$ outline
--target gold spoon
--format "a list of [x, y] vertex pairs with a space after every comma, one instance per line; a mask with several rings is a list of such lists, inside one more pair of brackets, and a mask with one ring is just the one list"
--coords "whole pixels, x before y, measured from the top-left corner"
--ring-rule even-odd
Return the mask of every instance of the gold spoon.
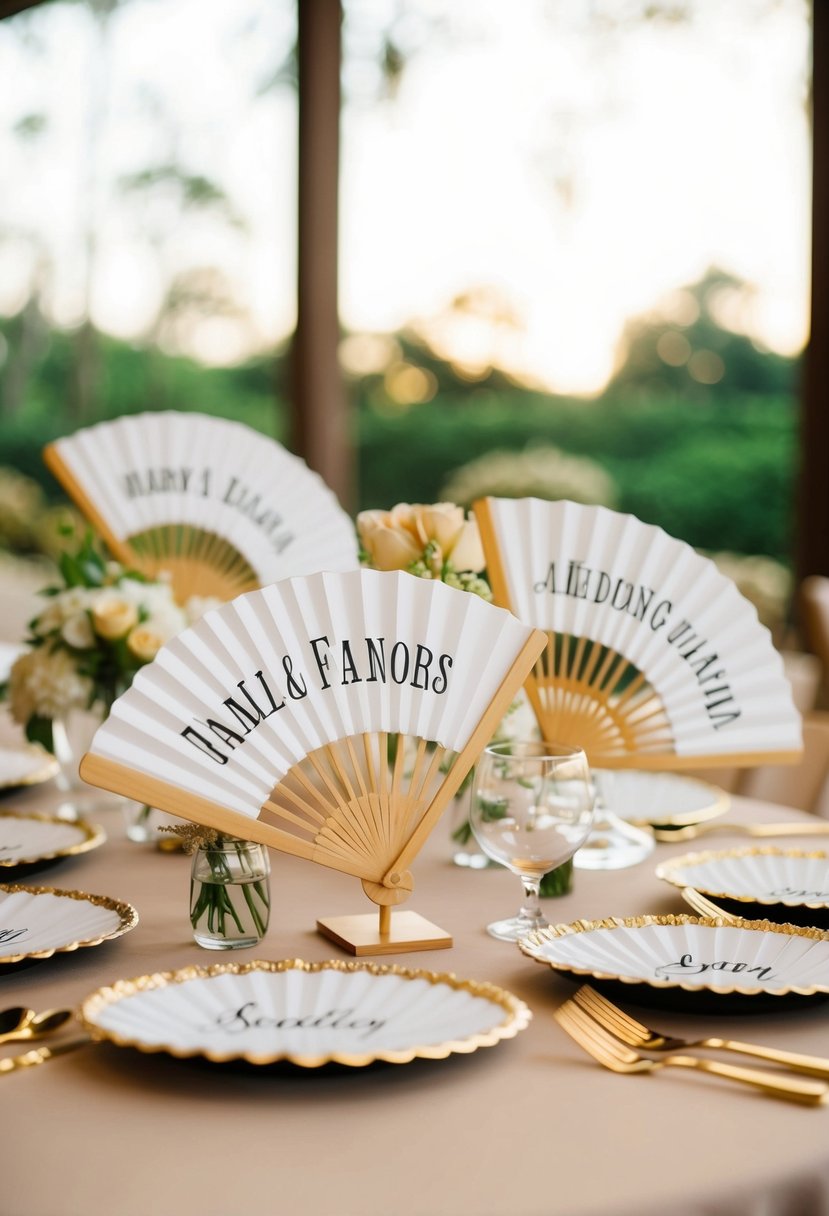
[[74, 1010], [66, 1008], [47, 1010], [38, 1015], [34, 1010], [21, 1007], [15, 1007], [0, 1014], [0, 1044], [13, 1041], [40, 1038], [57, 1030], [67, 1023], [74, 1015]]
[[19, 1032], [20, 1028], [28, 1023], [29, 1019], [34, 1016], [34, 1011], [21, 1006], [15, 1006], [0, 1011], [0, 1040], [4, 1039]]

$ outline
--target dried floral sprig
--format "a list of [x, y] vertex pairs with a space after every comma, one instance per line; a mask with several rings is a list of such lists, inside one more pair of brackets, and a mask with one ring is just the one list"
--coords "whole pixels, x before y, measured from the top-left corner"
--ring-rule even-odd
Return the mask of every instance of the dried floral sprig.
[[199, 848], [220, 847], [226, 843], [235, 842], [236, 838], [223, 835], [216, 830], [199, 824], [191, 823], [183, 823], [170, 826], [161, 826], [157, 830], [163, 833], [169, 833], [179, 837], [183, 851], [188, 854], [194, 854]]

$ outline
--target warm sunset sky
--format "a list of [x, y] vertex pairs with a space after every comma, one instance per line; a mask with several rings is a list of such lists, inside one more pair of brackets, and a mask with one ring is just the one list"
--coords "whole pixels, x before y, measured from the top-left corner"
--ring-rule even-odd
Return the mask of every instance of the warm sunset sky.
[[[600, 17], [643, 7], [632, 0], [398, 0], [354, 0], [346, 5], [346, 94], [343, 122], [341, 304], [346, 328], [382, 332], [416, 321], [443, 351], [472, 366], [493, 356], [506, 367], [561, 391], [596, 391], [606, 379], [624, 320], [715, 263], [755, 285], [752, 307], [736, 321], [774, 349], [795, 352], [805, 340], [807, 308], [809, 152], [804, 93], [809, 51], [806, 0], [686, 0], [688, 21], [609, 24]], [[240, 315], [204, 320], [189, 338], [190, 351], [216, 362], [231, 359], [288, 334], [294, 317], [295, 103], [290, 88], [261, 89], [292, 44], [294, 23], [290, 0], [130, 0], [112, 17], [103, 52], [84, 6], [56, 3], [0, 26], [0, 94], [0, 310], [15, 311], [26, 297], [36, 267], [50, 311], [66, 324], [82, 314], [86, 268], [84, 230], [95, 230], [91, 285], [92, 315], [102, 329], [137, 337], [151, 325], [171, 274], [207, 264], [221, 268]], [[170, 160], [223, 186], [244, 229], [215, 216], [181, 218], [174, 199], [161, 190], [140, 201], [117, 187], [124, 176]], [[394, 100], [381, 96], [373, 66], [378, 32], [389, 19], [410, 58]], [[445, 314], [453, 297], [477, 287], [515, 320], [512, 326]], [[13, 132], [21, 118], [45, 113], [46, 129], [28, 141]]]

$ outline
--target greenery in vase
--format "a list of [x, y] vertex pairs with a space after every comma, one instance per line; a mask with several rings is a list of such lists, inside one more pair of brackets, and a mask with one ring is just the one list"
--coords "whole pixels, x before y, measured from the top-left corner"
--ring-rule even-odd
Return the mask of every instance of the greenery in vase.
[[[505, 817], [506, 809], [502, 801], [486, 799], [479, 796], [478, 801], [481, 812], [481, 819], [485, 822], [493, 822]], [[468, 816], [455, 830], [452, 834], [452, 839], [461, 846], [466, 845], [472, 840], [472, 827]]]
[[[536, 739], [540, 737], [537, 722], [525, 692], [521, 690], [506, 712], [491, 740], [491, 744], [504, 743], [524, 739]], [[452, 831], [451, 838], [454, 842], [463, 847], [467, 846], [472, 840], [472, 829], [467, 817]], [[472, 784], [475, 769], [471, 769], [460, 786], [459, 793]], [[490, 819], [502, 817], [493, 811], [483, 816]]]
[[[242, 894], [254, 929], [259, 937], [263, 937], [268, 925], [270, 900], [267, 874], [262, 874], [254, 867], [248, 854], [249, 842], [194, 824], [182, 824], [158, 829], [177, 835], [181, 840], [184, 851], [191, 854], [201, 850], [209, 873], [202, 877], [194, 876], [190, 918], [194, 931], [206, 922], [208, 934], [224, 938], [232, 937], [234, 930], [242, 937], [247, 931], [234, 904], [231, 889]], [[234, 852], [238, 868], [234, 869], [230, 859]]]
[[561, 865], [545, 874], [540, 882], [539, 893], [540, 897], [556, 897], [568, 894], [572, 888], [573, 858], [571, 857]]

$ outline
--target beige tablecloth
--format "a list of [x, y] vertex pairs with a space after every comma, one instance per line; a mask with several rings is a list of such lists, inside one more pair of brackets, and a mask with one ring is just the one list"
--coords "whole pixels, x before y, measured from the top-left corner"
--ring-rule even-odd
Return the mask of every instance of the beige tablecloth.
[[[550, 1015], [573, 985], [484, 934], [485, 922], [516, 910], [519, 882], [505, 871], [468, 872], [451, 865], [448, 834], [440, 825], [413, 867], [417, 887], [410, 905], [455, 934], [452, 950], [402, 956], [392, 961], [499, 983], [523, 998], [535, 1013], [531, 1027], [515, 1039], [465, 1057], [348, 1072], [243, 1069], [141, 1054], [107, 1044], [88, 1047], [34, 1069], [0, 1078], [3, 1118], [0, 1140], [0, 1211], [5, 1216], [230, 1216], [237, 1213], [350, 1216], [482, 1216], [704, 1216], [808, 1216], [829, 1211], [829, 1109], [799, 1108], [714, 1079], [678, 1070], [645, 1077], [614, 1076], [592, 1062], [563, 1034]], [[0, 1005], [74, 1005], [93, 989], [120, 978], [217, 960], [192, 942], [187, 915], [189, 859], [126, 841], [117, 811], [99, 814], [110, 839], [97, 852], [62, 861], [26, 881], [124, 898], [140, 909], [141, 925], [119, 940], [0, 974]], [[263, 945], [234, 957], [326, 959], [338, 952], [314, 932], [315, 915], [364, 911], [367, 904], [356, 880], [273, 853], [272, 921]], [[605, 873], [578, 871], [572, 895], [545, 905], [553, 921], [685, 910], [677, 893], [654, 878], [655, 859], [688, 849], [666, 845], [638, 868]], [[650, 1021], [675, 1033], [721, 1032], [807, 1052], [829, 1054], [826, 1005], [794, 1009], [781, 1002], [779, 1009], [726, 1018], [647, 1010]], [[3, 808], [50, 809], [57, 795], [47, 785], [2, 799]], [[733, 807], [737, 817], [781, 818], [795, 813], [746, 802]], [[717, 836], [718, 848], [737, 840]]]

